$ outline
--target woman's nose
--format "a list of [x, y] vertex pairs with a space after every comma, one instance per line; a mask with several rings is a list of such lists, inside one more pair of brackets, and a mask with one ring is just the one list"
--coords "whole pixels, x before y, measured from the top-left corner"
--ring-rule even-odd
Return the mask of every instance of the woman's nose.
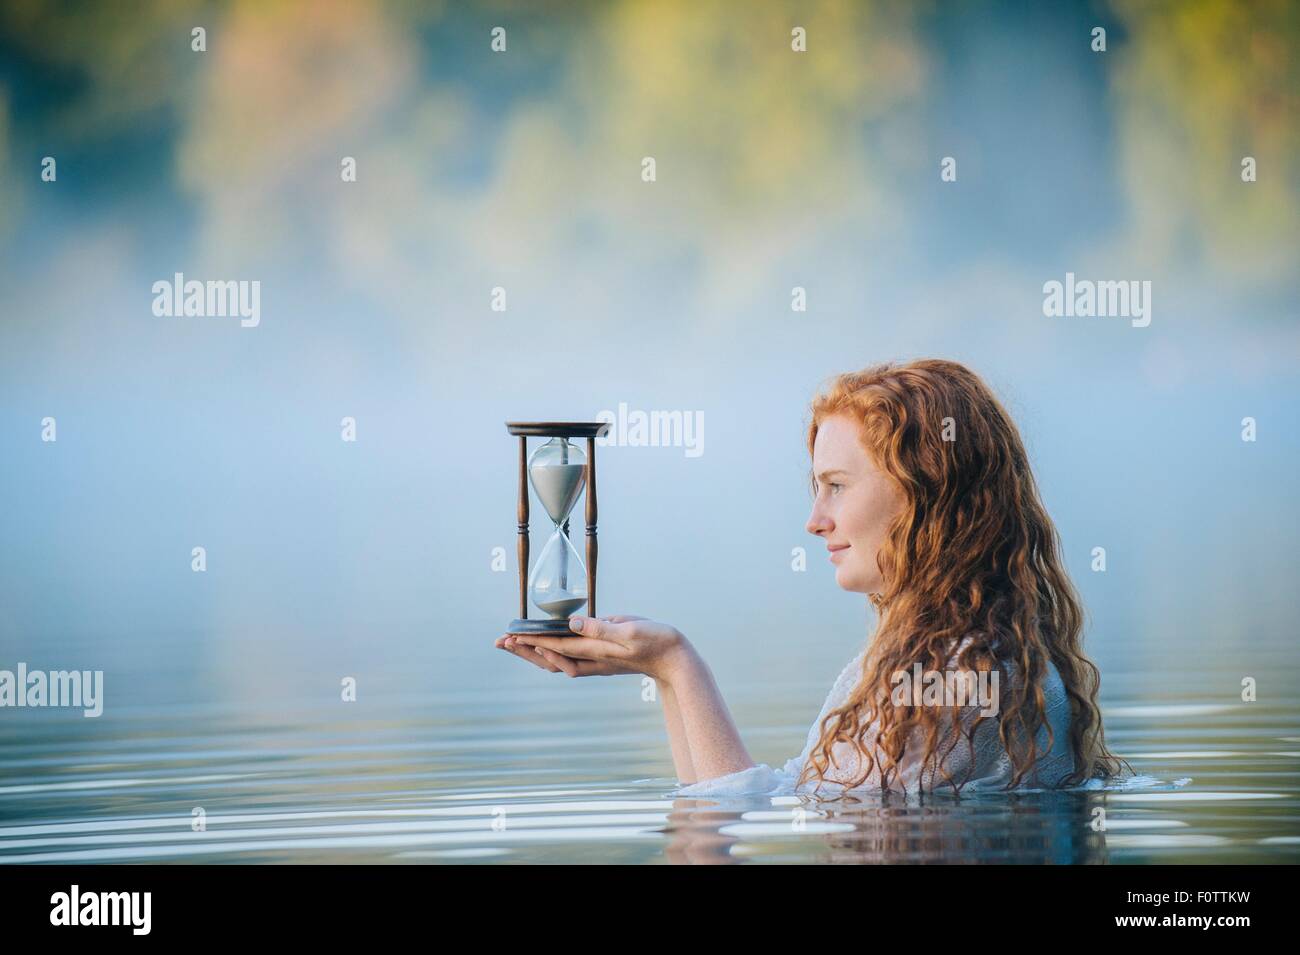
[[820, 535], [829, 531], [832, 523], [827, 516], [822, 513], [818, 506], [814, 505], [813, 509], [806, 524], [806, 530], [811, 534]]

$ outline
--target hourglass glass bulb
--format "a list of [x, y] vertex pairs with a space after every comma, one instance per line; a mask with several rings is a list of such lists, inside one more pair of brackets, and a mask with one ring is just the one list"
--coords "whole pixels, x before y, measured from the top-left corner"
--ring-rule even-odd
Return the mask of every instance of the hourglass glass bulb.
[[530, 576], [529, 590], [534, 604], [551, 618], [564, 619], [582, 607], [587, 601], [586, 571], [581, 559], [562, 529], [557, 528], [545, 546]]
[[586, 456], [581, 449], [571, 444], [564, 438], [556, 437], [537, 449], [529, 459], [529, 474], [534, 491], [553, 522], [558, 526], [567, 518], [585, 485], [586, 479]]

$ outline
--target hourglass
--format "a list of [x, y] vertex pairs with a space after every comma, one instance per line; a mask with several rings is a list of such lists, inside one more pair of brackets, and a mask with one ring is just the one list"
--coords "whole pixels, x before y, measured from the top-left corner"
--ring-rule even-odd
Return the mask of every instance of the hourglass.
[[[518, 555], [520, 616], [511, 623], [508, 634], [569, 635], [568, 617], [586, 605], [587, 616], [596, 616], [595, 603], [597, 543], [597, 509], [595, 479], [595, 438], [604, 435], [610, 425], [605, 422], [506, 422], [508, 433], [519, 437]], [[529, 484], [555, 527], [529, 574]], [[569, 538], [569, 515], [585, 487], [586, 566]], [[550, 438], [528, 456], [527, 443], [529, 436]], [[546, 617], [528, 618], [528, 600]], [[568, 439], [586, 438], [586, 453]]]

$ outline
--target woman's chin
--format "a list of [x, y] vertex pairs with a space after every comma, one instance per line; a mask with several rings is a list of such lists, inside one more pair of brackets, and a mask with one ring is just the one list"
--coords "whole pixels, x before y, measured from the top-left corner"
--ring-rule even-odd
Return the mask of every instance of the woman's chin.
[[854, 574], [842, 567], [836, 569], [836, 584], [842, 589], [848, 592], [857, 592], [866, 593], [866, 588], [860, 581], [856, 580]]

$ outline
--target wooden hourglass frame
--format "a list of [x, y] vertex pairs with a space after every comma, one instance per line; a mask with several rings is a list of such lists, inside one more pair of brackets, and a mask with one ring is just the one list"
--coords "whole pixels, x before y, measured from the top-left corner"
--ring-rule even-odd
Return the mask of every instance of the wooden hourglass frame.
[[[519, 569], [519, 618], [512, 621], [506, 633], [519, 634], [571, 635], [567, 614], [557, 617], [529, 618], [528, 611], [529, 594], [530, 514], [528, 438], [586, 438], [585, 488], [586, 556], [585, 562], [586, 584], [586, 614], [596, 616], [597, 506], [595, 456], [595, 438], [604, 435], [610, 426], [608, 422], [506, 422], [507, 432], [519, 438], [518, 497], [517, 510], [518, 532], [517, 552]], [[568, 536], [569, 516], [565, 513], [562, 526], [557, 524], [558, 531], [565, 539], [559, 546], [573, 546]]]

